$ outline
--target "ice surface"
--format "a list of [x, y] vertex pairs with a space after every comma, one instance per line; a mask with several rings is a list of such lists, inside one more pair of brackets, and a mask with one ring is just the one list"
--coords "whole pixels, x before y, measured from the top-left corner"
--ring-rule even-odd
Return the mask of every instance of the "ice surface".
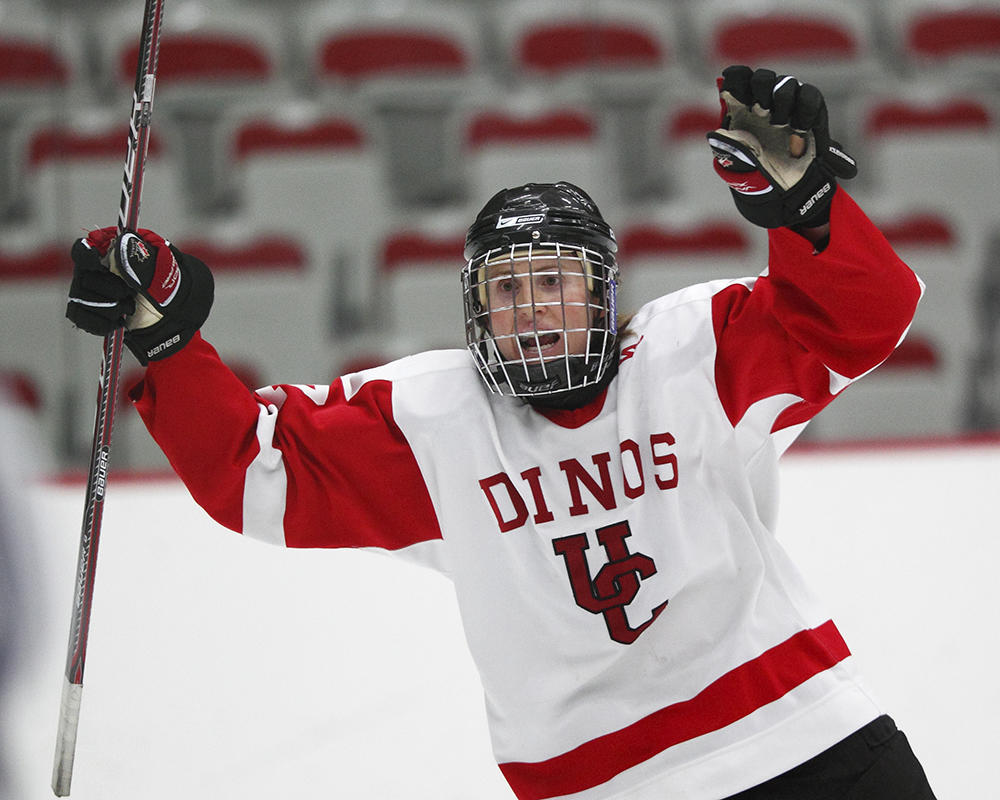
[[[212, 524], [175, 481], [129, 483], [112, 475], [102, 536], [72, 796], [81, 800], [133, 800], [305, 798], [487, 800], [511, 797], [491, 757], [477, 677], [466, 649], [449, 582], [436, 575], [380, 555], [355, 551], [288, 551], [247, 541]], [[830, 608], [877, 696], [909, 736], [942, 800], [982, 797], [994, 787], [992, 772], [1000, 691], [995, 675], [1000, 646], [1000, 447], [987, 445], [788, 455], [784, 461], [780, 536]], [[46, 485], [32, 491], [37, 529], [24, 568], [31, 575], [32, 609], [14, 688], [2, 702], [12, 800], [51, 798], [49, 785], [83, 500], [82, 487]]]

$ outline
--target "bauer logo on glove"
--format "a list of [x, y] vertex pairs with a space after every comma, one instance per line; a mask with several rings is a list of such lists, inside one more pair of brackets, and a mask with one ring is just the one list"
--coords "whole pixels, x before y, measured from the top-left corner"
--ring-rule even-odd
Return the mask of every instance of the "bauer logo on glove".
[[724, 70], [718, 85], [722, 107], [721, 127], [706, 134], [715, 158], [714, 169], [729, 185], [738, 211], [752, 223], [768, 228], [785, 227], [817, 227], [828, 221], [830, 204], [837, 186], [837, 178], [847, 179], [856, 176], [857, 165], [829, 135], [827, 110], [824, 98], [816, 87], [765, 69], [754, 70], [746, 66], [732, 66]]

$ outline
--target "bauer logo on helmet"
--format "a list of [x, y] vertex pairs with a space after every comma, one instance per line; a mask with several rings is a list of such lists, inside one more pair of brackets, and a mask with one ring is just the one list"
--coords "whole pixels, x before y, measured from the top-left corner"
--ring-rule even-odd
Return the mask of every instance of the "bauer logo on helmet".
[[529, 215], [523, 215], [512, 217], [499, 217], [496, 226], [497, 229], [514, 227], [520, 227], [526, 225], [536, 225], [544, 221], [546, 217], [544, 214], [531, 214]]

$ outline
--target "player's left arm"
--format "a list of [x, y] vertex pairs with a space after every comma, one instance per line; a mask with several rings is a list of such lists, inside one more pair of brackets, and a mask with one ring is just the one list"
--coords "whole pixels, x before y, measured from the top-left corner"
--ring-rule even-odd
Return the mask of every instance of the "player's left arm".
[[923, 286], [861, 209], [838, 185], [838, 180], [856, 175], [855, 162], [830, 138], [825, 100], [816, 88], [770, 71], [730, 66], [719, 83], [724, 115], [719, 129], [707, 135], [716, 158], [716, 171], [727, 181], [738, 209], [749, 221], [769, 229], [769, 270], [752, 287], [734, 283], [713, 299], [713, 315], [717, 344], [716, 376], [721, 398], [734, 425], [754, 402], [770, 396], [789, 393], [802, 399], [793, 421], [804, 421], [823, 408], [845, 384], [878, 365], [891, 354], [909, 327]]

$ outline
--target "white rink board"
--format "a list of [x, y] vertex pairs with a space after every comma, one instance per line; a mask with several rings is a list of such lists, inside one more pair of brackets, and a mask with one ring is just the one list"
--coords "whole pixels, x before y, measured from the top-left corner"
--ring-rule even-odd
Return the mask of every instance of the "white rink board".
[[[80, 800], [347, 798], [354, 800], [491, 800], [512, 797], [491, 758], [481, 694], [464, 641], [450, 583], [435, 574], [365, 551], [287, 551], [241, 539], [211, 523], [176, 481], [116, 482], [113, 470], [102, 536], [72, 796]], [[979, 797], [992, 790], [993, 721], [1000, 712], [1000, 690], [993, 674], [1000, 649], [1000, 536], [1000, 446], [957, 446], [863, 452], [793, 454], [785, 459], [781, 538], [825, 599], [875, 692], [909, 736], [941, 799]], [[38, 531], [26, 565], [33, 585], [32, 638], [3, 709], [11, 799], [47, 800], [83, 501], [82, 486], [34, 489]]]

